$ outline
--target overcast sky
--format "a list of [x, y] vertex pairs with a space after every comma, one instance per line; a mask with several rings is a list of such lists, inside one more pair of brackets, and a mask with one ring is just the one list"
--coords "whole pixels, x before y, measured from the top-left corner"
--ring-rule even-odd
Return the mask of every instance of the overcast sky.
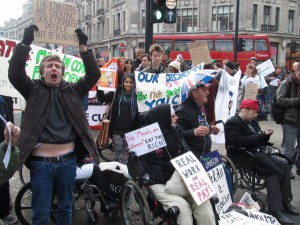
[[22, 7], [25, 2], [27, 2], [27, 0], [5, 0], [7, 1], [2, 0], [1, 3], [2, 3], [0, 9], [0, 26], [3, 26], [5, 21], [7, 21], [11, 18], [15, 19], [19, 18], [22, 14]]

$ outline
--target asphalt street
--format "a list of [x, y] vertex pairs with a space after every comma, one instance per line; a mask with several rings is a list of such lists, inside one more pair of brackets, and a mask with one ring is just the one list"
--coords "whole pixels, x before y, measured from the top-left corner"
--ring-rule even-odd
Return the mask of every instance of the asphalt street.
[[[122, 223], [120, 215], [117, 215], [112, 218], [108, 218], [104, 217], [104, 215], [100, 213], [100, 208], [99, 203], [96, 203], [95, 208], [94, 208], [97, 213], [97, 221], [94, 223], [92, 223], [88, 216], [88, 214], [84, 211], [79, 211], [74, 213], [73, 220], [73, 224], [76, 225], [92, 224], [99, 225], [121, 225]], [[260, 124], [263, 130], [272, 129], [275, 131], [271, 137], [270, 141], [274, 143], [274, 145], [280, 149], [280, 144], [282, 140], [282, 133], [281, 126], [276, 124], [272, 121], [261, 121]], [[292, 205], [295, 206], [300, 211], [300, 176], [295, 174], [295, 165], [292, 170], [297, 179], [291, 180], [293, 195]], [[19, 190], [22, 186], [18, 173], [16, 173], [10, 182], [11, 186], [11, 195], [13, 202], [16, 195]], [[238, 189], [235, 195], [235, 201], [238, 201], [247, 190], [239, 188]], [[224, 145], [213, 144], [212, 150], [218, 149], [221, 153], [226, 154], [225, 150]], [[266, 198], [266, 189], [258, 192], [258, 197], [265, 202]], [[300, 225], [300, 217], [294, 216], [289, 216], [294, 222], [295, 220], [295, 225]], [[15, 122], [18, 126], [20, 123], [20, 113], [15, 113]], [[93, 131], [94, 137], [96, 137], [98, 133], [97, 131]], [[14, 213], [14, 211], [11, 212]]]

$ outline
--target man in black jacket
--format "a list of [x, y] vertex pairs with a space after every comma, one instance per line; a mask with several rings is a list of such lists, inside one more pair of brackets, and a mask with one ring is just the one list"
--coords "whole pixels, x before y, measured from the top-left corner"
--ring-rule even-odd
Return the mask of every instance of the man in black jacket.
[[267, 199], [269, 213], [275, 217], [281, 224], [293, 224], [295, 223], [284, 214], [287, 213], [293, 215], [299, 215], [299, 213], [290, 203], [292, 197], [290, 180], [289, 175], [289, 165], [287, 160], [277, 155], [270, 155], [265, 153], [266, 145], [270, 137], [273, 133], [273, 130], [262, 131], [257, 121], [255, 120], [259, 107], [257, 100], [245, 100], [241, 103], [240, 112], [226, 122], [225, 127], [225, 137], [227, 146], [245, 147], [255, 155], [256, 171], [260, 174], [266, 177]]

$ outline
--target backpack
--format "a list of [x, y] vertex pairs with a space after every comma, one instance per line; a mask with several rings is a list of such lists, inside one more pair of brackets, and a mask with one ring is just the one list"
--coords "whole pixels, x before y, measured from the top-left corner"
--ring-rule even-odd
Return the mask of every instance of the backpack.
[[[276, 91], [271, 104], [271, 114], [276, 124], [282, 124], [283, 120], [284, 120], [285, 112], [285, 107], [278, 105], [277, 100], [277, 91]], [[286, 97], [290, 98], [291, 86], [290, 82], [286, 82], [288, 83], [287, 90], [287, 95]]]

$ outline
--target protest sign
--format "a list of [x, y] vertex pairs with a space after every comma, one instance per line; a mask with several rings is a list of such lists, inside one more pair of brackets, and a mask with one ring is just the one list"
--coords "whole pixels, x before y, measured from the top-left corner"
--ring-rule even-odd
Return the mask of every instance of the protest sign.
[[219, 201], [215, 206], [216, 210], [219, 215], [225, 213], [225, 211], [229, 208], [232, 203], [232, 202], [226, 178], [224, 168], [223, 170], [222, 160], [217, 150], [207, 154], [202, 157], [201, 157], [200, 161], [205, 169], [216, 191]]
[[256, 100], [258, 91], [258, 85], [257, 83], [249, 82], [248, 82], [245, 87], [245, 90], [244, 99], [249, 99]]
[[172, 105], [178, 105], [179, 103], [180, 88], [185, 78], [191, 73], [200, 71], [202, 67], [199, 65], [189, 70], [179, 73], [173, 74], [175, 73], [166, 73], [156, 74], [144, 72], [135, 72], [136, 88], [138, 108], [139, 112], [143, 112], [147, 111], [157, 105], [165, 103]]
[[243, 209], [243, 211], [247, 212], [249, 218], [250, 218], [263, 222], [267, 224], [280, 225], [280, 224], [277, 220], [276, 218], [271, 215], [264, 213], [261, 212], [253, 209]]
[[115, 91], [117, 87], [116, 83], [117, 79], [117, 71], [115, 70], [105, 68], [101, 68], [101, 76], [97, 83], [97, 86], [102, 90], [106, 90]]
[[35, 34], [35, 41], [44, 43], [48, 43], [73, 46], [78, 46], [78, 39], [75, 31], [78, 27], [78, 23], [77, 8], [75, 4], [60, 2], [52, 0], [33, 0], [33, 19], [34, 23], [39, 29]]
[[251, 207], [249, 208], [253, 208], [257, 210], [260, 210], [260, 207], [258, 203], [253, 200], [253, 198], [252, 198], [250, 193], [247, 192], [246, 191], [240, 200], [239, 203], [241, 203], [245, 205]]
[[206, 41], [196, 41], [198, 42], [193, 42], [188, 44], [189, 50], [191, 57], [191, 59], [194, 65], [197, 65], [201, 63], [211, 63], [211, 58], [210, 53], [208, 49], [208, 46]]
[[267, 75], [273, 73], [275, 70], [274, 66], [271, 60], [270, 59], [260, 64], [256, 67], [258, 71], [258, 74], [263, 78]]
[[137, 156], [140, 156], [161, 148], [166, 146], [166, 143], [159, 126], [157, 122], [150, 125], [133, 131], [125, 134], [126, 139], [128, 144], [128, 147], [130, 150], [135, 152]]
[[90, 104], [86, 112], [86, 116], [89, 122], [91, 129], [99, 129], [102, 121], [103, 119], [106, 115], [109, 105], [100, 105], [98, 104], [94, 105]]
[[231, 212], [226, 213], [222, 215], [220, 215], [220, 219], [219, 223], [225, 225], [233, 225], [231, 224], [238, 225], [254, 225], [252, 224], [259, 225], [267, 225], [269, 224], [262, 221], [255, 220], [244, 215], [235, 211], [231, 211]]
[[197, 205], [201, 205], [215, 195], [216, 193], [215, 189], [206, 172], [201, 163], [191, 151], [188, 152], [171, 160], [171, 162], [174, 167], [178, 172], [185, 183], [191, 195], [195, 201]]

